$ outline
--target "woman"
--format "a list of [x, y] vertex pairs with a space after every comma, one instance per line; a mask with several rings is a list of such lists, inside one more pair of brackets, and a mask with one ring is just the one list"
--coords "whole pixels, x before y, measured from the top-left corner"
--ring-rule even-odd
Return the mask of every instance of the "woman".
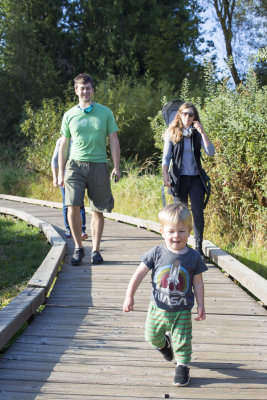
[[[170, 188], [170, 191], [173, 197], [174, 202], [181, 201], [186, 204], [188, 203], [188, 195], [190, 199], [193, 218], [193, 225], [196, 244], [196, 249], [204, 259], [202, 247], [204, 225], [204, 202], [206, 187], [205, 183], [207, 176], [201, 165], [201, 147], [208, 156], [213, 156], [215, 152], [214, 146], [210, 141], [201, 123], [197, 109], [192, 103], [183, 103], [164, 134], [164, 146], [162, 164], [164, 181], [164, 185]], [[169, 166], [172, 159], [172, 166], [169, 171]]]

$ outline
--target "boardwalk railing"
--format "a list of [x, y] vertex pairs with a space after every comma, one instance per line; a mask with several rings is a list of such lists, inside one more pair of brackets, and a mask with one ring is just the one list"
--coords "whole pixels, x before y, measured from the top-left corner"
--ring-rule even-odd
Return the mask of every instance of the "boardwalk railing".
[[6, 214], [14, 216], [25, 221], [30, 224], [39, 228], [44, 233], [52, 247], [40, 266], [28, 283], [26, 288], [12, 301], [0, 311], [0, 348], [2, 348], [8, 341], [21, 327], [31, 316], [35, 314], [39, 306], [44, 304], [46, 296], [53, 282], [66, 251], [66, 243], [50, 224], [26, 213], [15, 209], [0, 207], [0, 214]]

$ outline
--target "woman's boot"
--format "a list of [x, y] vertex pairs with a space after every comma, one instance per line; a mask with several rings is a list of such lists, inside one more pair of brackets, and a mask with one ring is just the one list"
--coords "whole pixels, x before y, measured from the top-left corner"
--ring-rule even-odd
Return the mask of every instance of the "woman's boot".
[[198, 238], [195, 238], [195, 250], [200, 254], [202, 259], [205, 260], [205, 256], [202, 249], [202, 239]]

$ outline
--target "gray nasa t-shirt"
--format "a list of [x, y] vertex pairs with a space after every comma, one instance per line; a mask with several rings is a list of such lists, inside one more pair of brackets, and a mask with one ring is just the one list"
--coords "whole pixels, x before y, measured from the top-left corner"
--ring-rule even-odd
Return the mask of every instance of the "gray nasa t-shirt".
[[194, 275], [200, 274], [208, 269], [202, 259], [198, 252], [190, 248], [183, 254], [177, 254], [168, 250], [165, 245], [156, 246], [146, 253], [141, 256], [141, 260], [148, 268], [152, 270], [152, 282], [151, 301], [158, 307], [167, 311], [179, 311], [192, 308], [194, 304], [194, 294], [192, 290], [193, 280]]

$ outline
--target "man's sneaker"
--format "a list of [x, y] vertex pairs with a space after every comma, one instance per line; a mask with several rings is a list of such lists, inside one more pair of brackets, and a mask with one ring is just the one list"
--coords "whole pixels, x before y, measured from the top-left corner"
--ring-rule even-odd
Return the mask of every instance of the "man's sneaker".
[[91, 263], [94, 264], [99, 264], [103, 263], [104, 260], [103, 259], [99, 251], [93, 251], [91, 255]]
[[189, 384], [190, 378], [189, 367], [182, 365], [178, 365], [175, 370], [175, 374], [174, 378], [173, 385], [178, 386], [185, 386]]
[[67, 238], [71, 238], [71, 233], [69, 229], [66, 229], [64, 233], [64, 236]]
[[83, 241], [89, 238], [88, 237], [88, 236], [86, 232], [82, 232], [82, 237], [81, 235], [82, 241]]
[[157, 348], [158, 351], [162, 353], [163, 357], [168, 361], [172, 361], [173, 357], [173, 352], [172, 350], [170, 338], [168, 334], [166, 334], [165, 337], [166, 341], [165, 342], [165, 346], [162, 348]]
[[77, 266], [75, 265], [80, 265], [82, 261], [82, 259], [85, 255], [84, 250], [83, 248], [75, 248], [75, 250], [72, 257], [71, 262], [72, 265]]

